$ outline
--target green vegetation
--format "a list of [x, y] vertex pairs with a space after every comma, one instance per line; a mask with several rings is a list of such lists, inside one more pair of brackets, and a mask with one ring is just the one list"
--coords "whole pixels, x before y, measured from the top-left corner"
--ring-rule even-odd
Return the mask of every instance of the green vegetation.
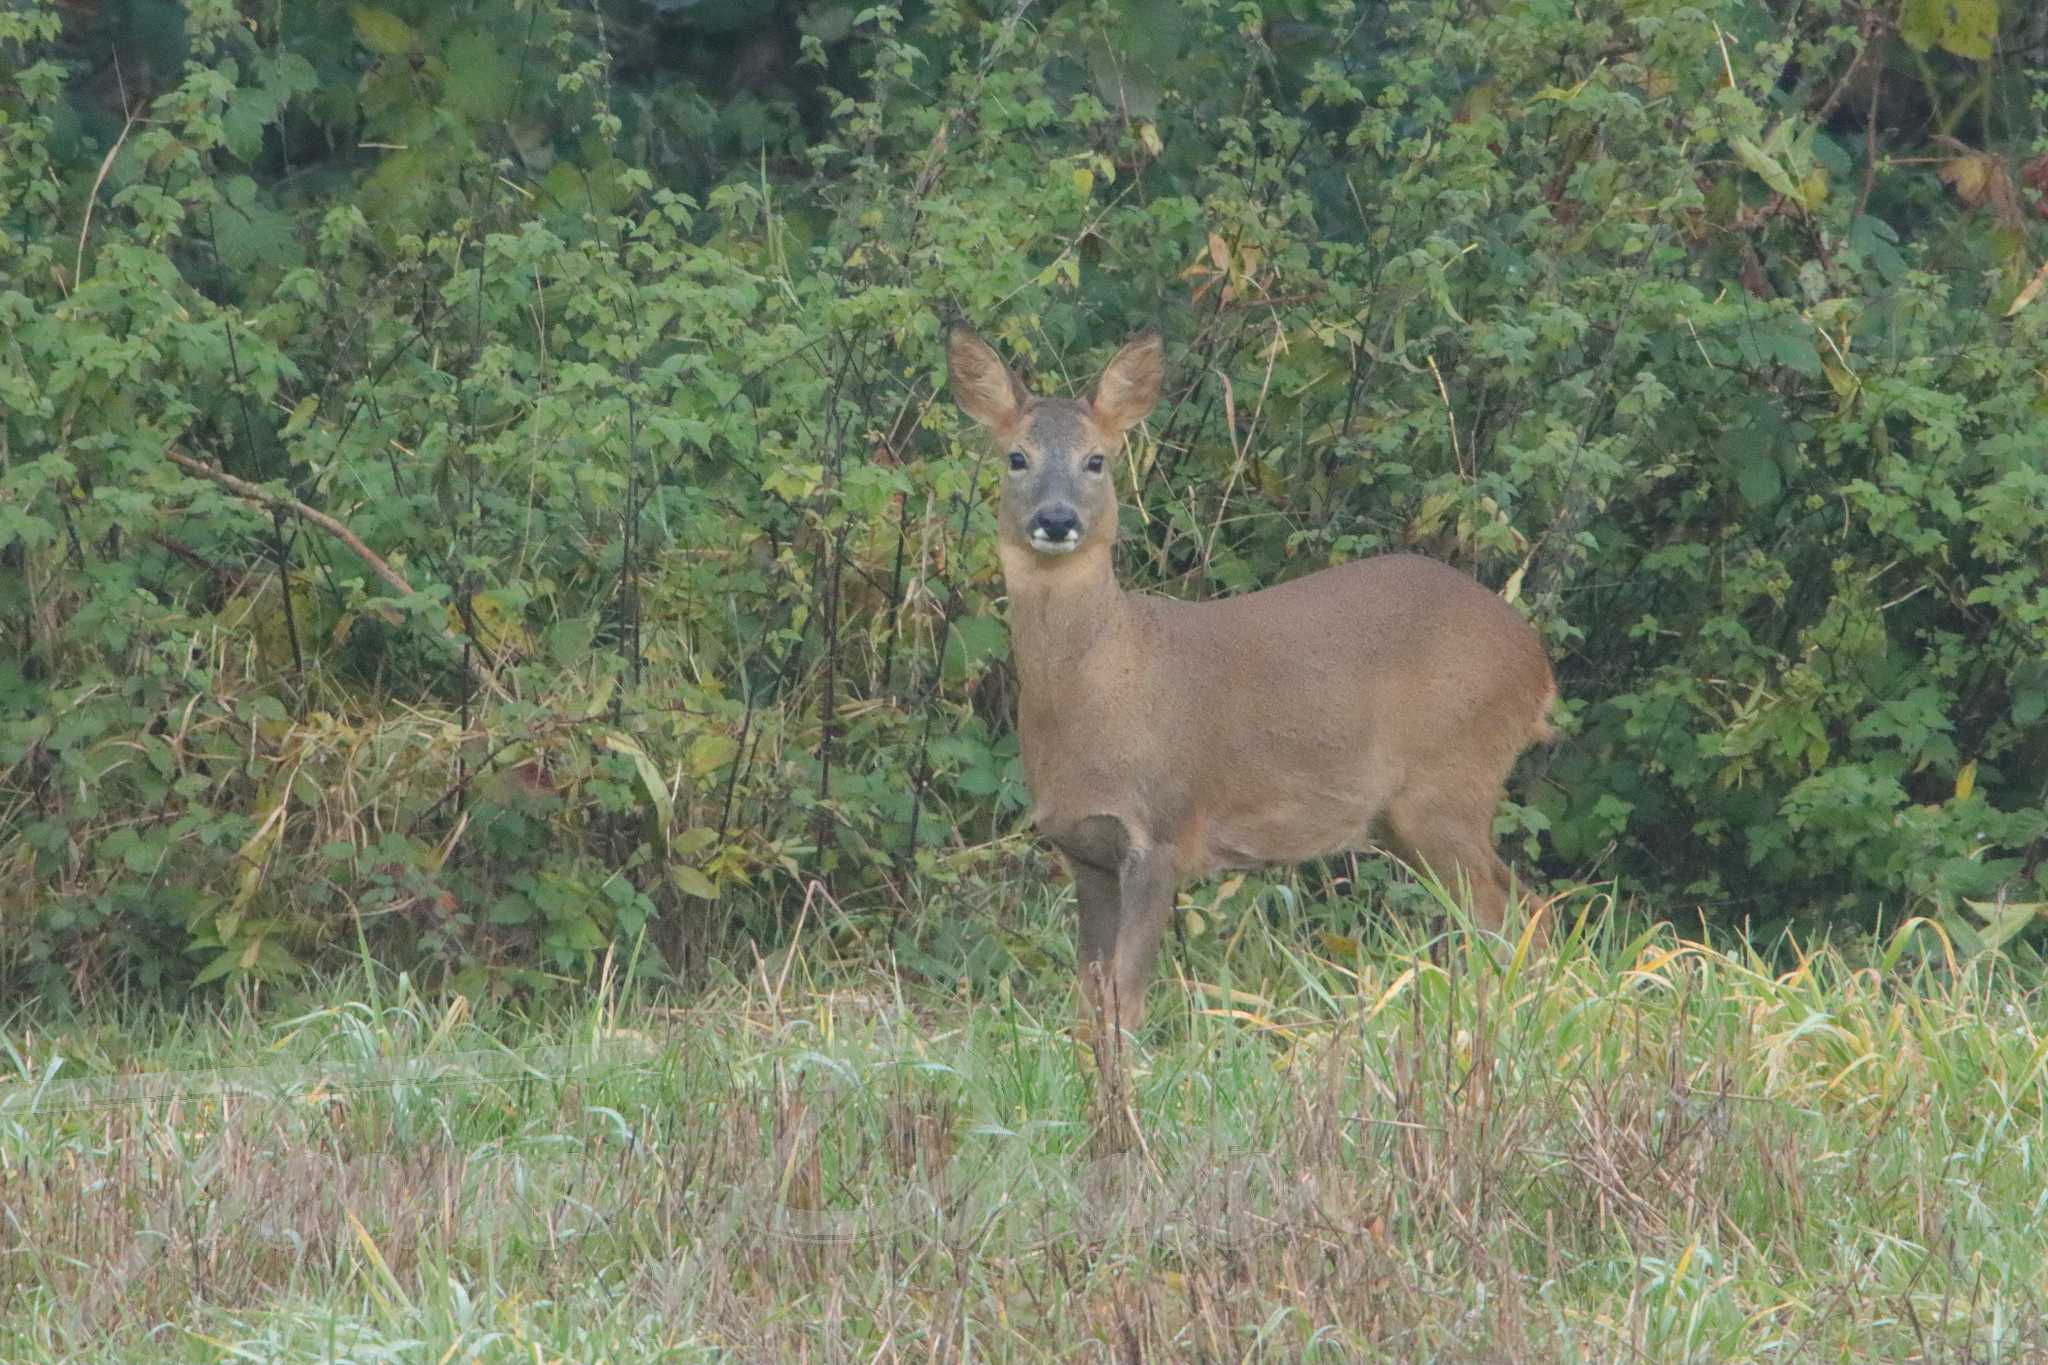
[[[430, 1003], [386, 977], [331, 982], [303, 1014], [269, 1026], [105, 1018], [63, 1045], [86, 1069], [124, 1074], [71, 1085], [40, 1037], [13, 1051], [19, 1082], [0, 1090], [0, 1193], [10, 1254], [0, 1257], [0, 1358], [84, 1361], [1448, 1360], [1453, 1361], [2037, 1360], [2046, 1349], [2048, 1002], [2002, 967], [1912, 971], [1819, 953], [1783, 971], [1747, 954], [1597, 932], [1551, 959], [1505, 968], [1464, 939], [1432, 958], [1415, 938], [1301, 949], [1298, 923], [1256, 919], [1229, 940], [1198, 939], [1179, 961], [1184, 980], [1118, 1089], [1089, 1076], [1086, 1050], [1065, 1035], [1069, 993], [974, 977], [944, 988], [831, 957], [820, 934], [671, 1010], [612, 975], [582, 1013], [523, 1019]], [[1065, 907], [1043, 898], [1002, 917], [1005, 933], [1052, 943], [1067, 935]], [[1093, 1139], [1129, 1113], [1140, 1141], [1115, 1155]]]
[[[975, 905], [1031, 866], [979, 445], [941, 391], [940, 322], [969, 315], [1046, 387], [1083, 382], [1130, 330], [1163, 320], [1174, 367], [1165, 403], [1127, 452], [1125, 580], [1188, 596], [1236, 591], [1340, 559], [1410, 545], [1467, 567], [1526, 609], [1549, 641], [1572, 716], [1561, 744], [1526, 765], [1502, 829], [1532, 876], [1616, 882], [1666, 915], [1803, 936], [1929, 918], [1964, 952], [2030, 940], [2048, 863], [2048, 300], [2042, 300], [2048, 19], [2019, 3], [1539, 3], [894, 5], [497, 1], [300, 6], [27, 0], [0, 13], [0, 869], [0, 994], [272, 983], [365, 956], [476, 997], [591, 970], [617, 944], [657, 975], [780, 939], [815, 884], [875, 943], [910, 906]], [[1370, 863], [1361, 890], [1416, 900]]]

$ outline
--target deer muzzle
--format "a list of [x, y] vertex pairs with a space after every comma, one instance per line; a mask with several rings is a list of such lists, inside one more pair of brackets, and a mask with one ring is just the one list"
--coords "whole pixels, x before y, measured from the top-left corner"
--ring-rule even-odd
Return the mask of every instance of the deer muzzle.
[[1071, 506], [1056, 503], [1044, 506], [1036, 511], [1029, 522], [1028, 537], [1033, 550], [1042, 554], [1056, 555], [1072, 553], [1079, 546], [1082, 528], [1081, 518]]

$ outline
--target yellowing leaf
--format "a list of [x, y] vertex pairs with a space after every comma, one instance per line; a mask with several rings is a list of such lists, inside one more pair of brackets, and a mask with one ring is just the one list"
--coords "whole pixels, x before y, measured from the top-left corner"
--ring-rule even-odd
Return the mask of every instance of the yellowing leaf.
[[1151, 157], [1157, 158], [1163, 154], [1163, 142], [1154, 124], [1149, 119], [1138, 123], [1138, 136], [1140, 143]]
[[1971, 208], [1983, 204], [1991, 193], [1995, 177], [2001, 169], [1994, 157], [1981, 153], [1973, 153], [1952, 158], [1937, 168], [1938, 177], [1951, 186], [1960, 201]]
[[1073, 184], [1079, 194], [1085, 197], [1092, 193], [1095, 177], [1092, 171], [1084, 167], [1074, 168], [1072, 175]]
[[737, 740], [725, 734], [703, 735], [691, 744], [688, 763], [691, 776], [701, 778], [721, 768], [737, 755], [739, 748]]
[[318, 394], [311, 394], [301, 399], [294, 407], [283, 429], [282, 435], [289, 437], [303, 430], [310, 422], [317, 411], [320, 402]]
[[2044, 262], [2027, 284], [2021, 289], [2007, 309], [2004, 316], [2011, 318], [2034, 301], [2048, 283], [2048, 260]]
[[350, 11], [357, 37], [367, 47], [381, 55], [390, 56], [402, 55], [412, 51], [417, 41], [417, 35], [411, 26], [390, 11], [365, 5], [355, 5]]
[[1990, 59], [1999, 24], [1999, 0], [1906, 0], [1899, 22], [1899, 36], [1914, 50], [1923, 52], [1934, 46], [1970, 60], [1985, 61]]
[[1799, 183], [1799, 199], [1809, 210], [1818, 209], [1828, 196], [1829, 186], [1825, 171], [1816, 166]]
[[[523, 618], [515, 607], [508, 603], [504, 594], [486, 590], [469, 598], [469, 618], [474, 624], [480, 640], [493, 650], [501, 649], [524, 634]], [[459, 632], [464, 624], [461, 613], [451, 606], [451, 628]]]
[[612, 695], [616, 688], [616, 681], [614, 675], [606, 674], [598, 679], [585, 706], [583, 715], [585, 719], [594, 719], [603, 714], [610, 706]]
[[1978, 761], [1972, 759], [1963, 764], [1957, 774], [1954, 786], [1955, 800], [1966, 800], [1973, 794]]
[[[247, 839], [238, 851], [237, 858], [241, 866], [236, 892], [231, 901], [232, 916], [223, 916], [223, 921], [237, 920], [261, 887], [269, 868], [271, 853], [276, 846], [284, 828], [290, 796], [288, 784], [277, 791], [257, 830]], [[222, 938], [231, 936], [233, 928], [222, 928]]]
[[1459, 494], [1452, 492], [1437, 492], [1426, 496], [1411, 522], [1408, 532], [1410, 540], [1420, 540], [1433, 534], [1441, 525], [1446, 517], [1456, 506]]
[[772, 471], [762, 480], [765, 489], [792, 502], [800, 501], [811, 496], [822, 482], [824, 473], [822, 464], [802, 464], [788, 466]]
[[693, 856], [704, 851], [717, 841], [718, 833], [715, 829], [704, 827], [694, 827], [678, 833], [672, 842], [673, 851], [682, 856]]
[[1677, 1294], [1681, 1291], [1686, 1274], [1699, 1248], [1700, 1243], [1696, 1238], [1682, 1254], [1668, 1278], [1665, 1296], [1667, 1303], [1675, 1302]]
[[1860, 387], [1860, 380], [1850, 371], [1828, 360], [1823, 360], [1822, 365], [1823, 371], [1837, 396], [1845, 400], [1853, 396]]
[[1252, 1007], [1264, 1011], [1272, 1011], [1273, 1004], [1264, 997], [1247, 991], [1224, 987], [1204, 981], [1190, 982], [1192, 989], [1234, 1004]]
[[1042, 287], [1054, 287], [1064, 280], [1069, 287], [1079, 287], [1079, 263], [1076, 257], [1067, 254], [1042, 269], [1035, 278], [1035, 282]]
[[1324, 951], [1337, 958], [1355, 960], [1360, 956], [1361, 948], [1359, 940], [1355, 936], [1342, 935], [1326, 931], [1317, 931], [1317, 938]]

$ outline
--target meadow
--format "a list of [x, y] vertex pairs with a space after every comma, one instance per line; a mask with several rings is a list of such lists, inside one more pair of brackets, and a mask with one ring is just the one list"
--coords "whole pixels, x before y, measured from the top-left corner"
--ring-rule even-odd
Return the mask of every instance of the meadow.
[[[799, 926], [792, 948], [684, 994], [636, 984], [628, 961], [609, 961], [597, 987], [487, 1008], [418, 993], [406, 978], [363, 968], [248, 1008], [82, 1014], [58, 1029], [11, 1027], [0, 1099], [0, 1358], [17, 1361], [1449, 1361], [2038, 1360], [2043, 1352], [2048, 1012], [2032, 974], [1994, 955], [1957, 964], [1925, 925], [1874, 942], [1764, 956], [1631, 924], [1595, 895], [1553, 906], [1577, 924], [1550, 952], [1375, 923], [1353, 938], [1273, 897], [1207, 921], [1170, 956], [1146, 1031], [1105, 1071], [1074, 1038], [1070, 973], [1016, 962], [1063, 951], [1071, 905], [1020, 887], [984, 928], [1015, 951], [1006, 970], [908, 971], [824, 913]], [[914, 919], [906, 948], [949, 927]]]

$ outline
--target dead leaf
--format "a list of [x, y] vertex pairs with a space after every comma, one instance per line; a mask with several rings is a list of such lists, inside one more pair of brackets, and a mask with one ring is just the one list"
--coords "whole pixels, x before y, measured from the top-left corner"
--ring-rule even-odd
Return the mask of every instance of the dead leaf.
[[2003, 315], [2008, 318], [2013, 317], [2037, 298], [2048, 283], [2048, 259], [2041, 266], [2029, 281], [2018, 293]]
[[1953, 189], [1961, 202], [1972, 208], [1981, 206], [1990, 197], [1993, 178], [1999, 171], [1998, 161], [1988, 154], [1974, 153], [1964, 156], [1959, 156], [1941, 164], [1936, 171], [1939, 177]]
[[1953, 188], [1958, 198], [1965, 206], [1973, 208], [1988, 205], [2001, 225], [2016, 229], [2023, 225], [2024, 217], [2017, 184], [2010, 166], [2003, 157], [1971, 149], [1956, 139], [1941, 134], [1932, 140], [1955, 151], [1957, 155], [1937, 167], [1937, 175]]

